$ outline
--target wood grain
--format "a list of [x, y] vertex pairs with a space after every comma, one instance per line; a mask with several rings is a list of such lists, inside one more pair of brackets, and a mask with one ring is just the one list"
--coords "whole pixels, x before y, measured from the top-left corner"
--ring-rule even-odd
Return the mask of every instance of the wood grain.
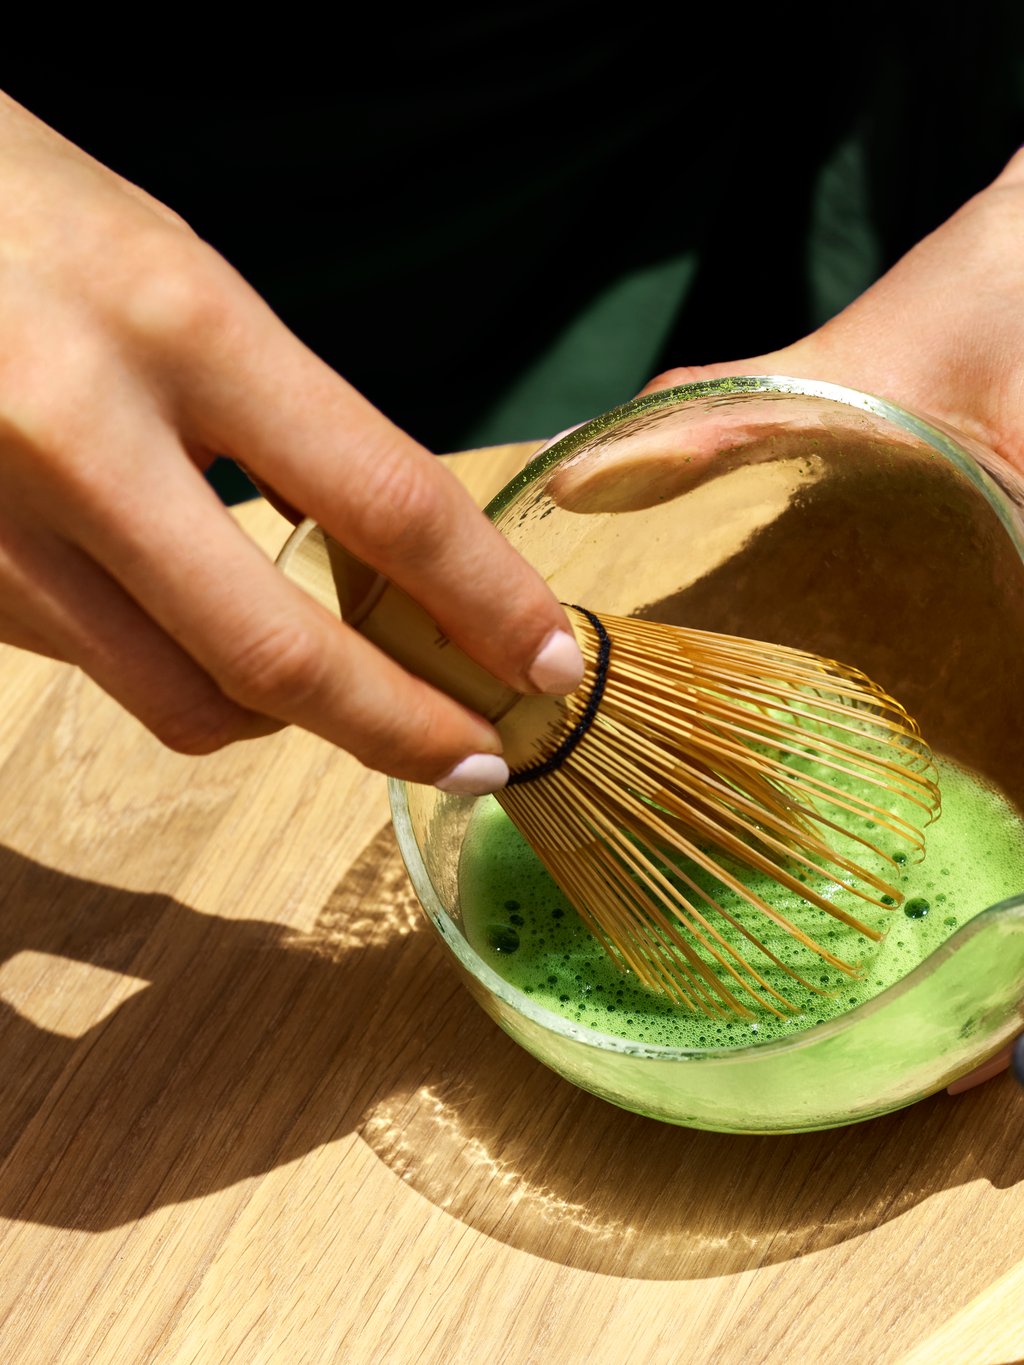
[[902, 1360], [899, 1365], [992, 1365], [995, 1361], [1017, 1365], [1024, 1360], [1024, 1261], [972, 1302]]
[[[7, 648], [0, 653], [5, 705], [0, 712], [0, 1359], [4, 1362], [622, 1362], [890, 1362], [984, 1357], [910, 1354], [967, 1324], [973, 1337], [1022, 1313], [1018, 1266], [1024, 1257], [1024, 1101], [1008, 1079], [845, 1131], [776, 1139], [721, 1137], [671, 1128], [617, 1110], [563, 1083], [517, 1049], [466, 997], [415, 906], [390, 833], [384, 782], [318, 740], [292, 730], [197, 760], [168, 753], [73, 670]], [[479, 497], [501, 486], [524, 452], [505, 449], [454, 462]], [[239, 511], [247, 530], [273, 552], [286, 528], [264, 503]]]

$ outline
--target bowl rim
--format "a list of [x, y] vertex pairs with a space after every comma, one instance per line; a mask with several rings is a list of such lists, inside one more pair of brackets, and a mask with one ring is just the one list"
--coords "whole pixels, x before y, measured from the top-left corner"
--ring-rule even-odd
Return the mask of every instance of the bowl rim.
[[883, 418], [914, 435], [948, 459], [969, 480], [983, 492], [1024, 560], [1024, 478], [998, 454], [937, 418], [926, 416], [881, 397], [826, 381], [802, 379], [780, 375], [739, 375], [698, 381], [639, 396], [551, 439], [534, 454], [524, 467], [485, 505], [485, 514], [494, 521], [522, 491], [553, 466], [587, 446], [592, 439], [627, 419], [675, 405], [681, 401], [734, 397], [739, 400], [756, 395], [818, 397]]
[[[537, 1002], [502, 977], [482, 959], [444, 907], [430, 877], [413, 833], [407, 793], [410, 784], [390, 777], [388, 786], [392, 817], [400, 849], [420, 904], [465, 970], [503, 1004], [549, 1032], [599, 1050], [669, 1062], [741, 1059], [756, 1054], [760, 1059], [811, 1045], [846, 1030], [851, 1022], [868, 1017], [912, 989], [993, 920], [1018, 919], [1024, 928], [1024, 891], [984, 909], [961, 926], [906, 975], [869, 1000], [789, 1036], [763, 1041], [685, 1049], [627, 1039], [573, 1022]], [[487, 798], [463, 798], [468, 806]]]
[[[994, 919], [1024, 919], [1024, 889], [971, 917], [911, 971], [871, 999], [787, 1037], [743, 1044], [684, 1049], [627, 1039], [576, 1023], [536, 1002], [495, 971], [480, 957], [440, 901], [414, 836], [408, 796], [409, 782], [388, 778], [389, 803], [399, 848], [420, 903], [464, 969], [505, 1006], [551, 1033], [598, 1050], [668, 1062], [739, 1061], [755, 1056], [765, 1058], [821, 1042], [879, 1011], [917, 985]], [[914, 435], [944, 456], [986, 496], [1024, 561], [1024, 525], [1013, 477], [1005, 488], [1000, 477], [1004, 464], [1001, 458], [939, 420], [917, 414], [885, 399], [833, 383], [774, 375], [754, 376], [743, 375], [695, 382], [640, 396], [549, 441], [490, 501], [484, 511], [493, 521], [532, 483], [558, 463], [586, 447], [591, 440], [625, 419], [688, 401], [734, 395], [739, 399], [760, 394], [805, 396], [829, 400], [882, 417]], [[483, 798], [461, 798], [467, 809]], [[981, 449], [984, 466], [974, 457]]]

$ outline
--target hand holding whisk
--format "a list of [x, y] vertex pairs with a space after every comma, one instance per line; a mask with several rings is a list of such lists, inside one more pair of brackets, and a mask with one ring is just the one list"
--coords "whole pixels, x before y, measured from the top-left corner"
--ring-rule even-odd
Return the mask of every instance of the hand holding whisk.
[[[794, 1007], [721, 931], [726, 922], [763, 957], [812, 990], [819, 989], [764, 944], [756, 928], [762, 915], [835, 969], [854, 975], [857, 969], [831, 952], [744, 882], [743, 869], [766, 875], [819, 910], [877, 941], [882, 935], [807, 883], [822, 880], [881, 910], [900, 903], [902, 894], [886, 874], [925, 848], [922, 830], [940, 809], [935, 769], [917, 726], [897, 702], [855, 668], [787, 647], [572, 608], [571, 616], [587, 667], [582, 685], [568, 697], [526, 696], [501, 684], [454, 646], [415, 602], [308, 523], [296, 532], [279, 561], [285, 572], [403, 666], [487, 717], [499, 730], [513, 777], [496, 797], [608, 953], [646, 985], [688, 1007], [714, 1014], [749, 1015], [751, 1002], [777, 1013]], [[736, 892], [754, 914], [742, 921], [720, 905], [715, 886]]]

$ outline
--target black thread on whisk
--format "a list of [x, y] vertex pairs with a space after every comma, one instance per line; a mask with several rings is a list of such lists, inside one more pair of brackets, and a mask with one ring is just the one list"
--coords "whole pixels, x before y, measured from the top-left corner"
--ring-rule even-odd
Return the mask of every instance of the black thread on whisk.
[[519, 785], [536, 780], [557, 770], [575, 748], [589, 729], [597, 712], [605, 690], [611, 647], [609, 635], [596, 615], [584, 607], [572, 604], [572, 608], [584, 616], [595, 630], [599, 646], [595, 670], [595, 680], [585, 708], [577, 723], [550, 757], [537, 766], [514, 773], [508, 779], [507, 786]]

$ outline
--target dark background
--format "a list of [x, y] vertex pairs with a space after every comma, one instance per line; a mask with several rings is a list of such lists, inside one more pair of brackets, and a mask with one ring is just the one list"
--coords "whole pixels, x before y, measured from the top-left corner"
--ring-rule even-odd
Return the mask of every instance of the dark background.
[[[789, 343], [835, 312], [995, 174], [1024, 138], [1024, 6], [1012, 5], [857, 6], [855, 15], [821, 6], [777, 5], [760, 20], [678, 6], [670, 12], [620, 10], [617, 23], [597, 22], [590, 6], [499, 6], [484, 16], [375, 21], [338, 57], [330, 79], [266, 59], [246, 62], [243, 74], [198, 79], [186, 57], [134, 63], [92, 60], [74, 73], [7, 57], [3, 84], [9, 93], [95, 156], [172, 206], [241, 271], [296, 333], [399, 424], [435, 451], [543, 436], [624, 400], [660, 368], [738, 358]], [[211, 475], [224, 496], [238, 496], [241, 476], [221, 467]]]

